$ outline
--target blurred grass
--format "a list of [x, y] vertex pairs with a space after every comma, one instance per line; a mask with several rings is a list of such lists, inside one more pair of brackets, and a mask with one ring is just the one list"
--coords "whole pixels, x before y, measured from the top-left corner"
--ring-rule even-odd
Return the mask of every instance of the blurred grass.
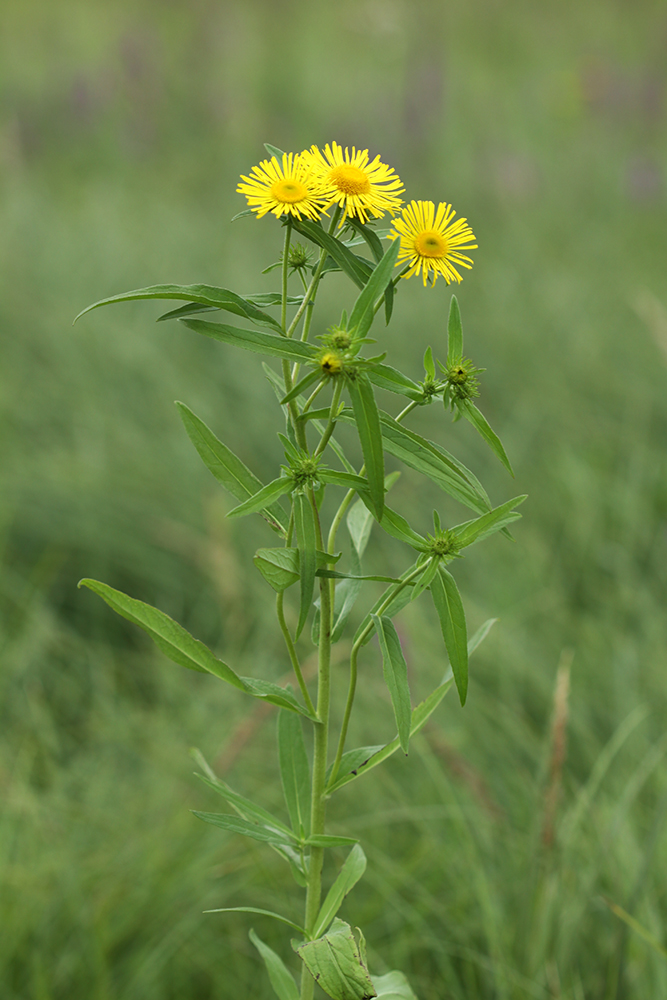
[[[278, 678], [288, 665], [273, 632], [267, 589], [248, 565], [253, 549], [274, 537], [261, 523], [223, 521], [226, 504], [181, 430], [172, 399], [183, 399], [263, 476], [280, 455], [264, 428], [276, 413], [257, 362], [170, 326], [151, 327], [154, 308], [140, 303], [97, 313], [71, 328], [72, 315], [97, 297], [159, 281], [207, 281], [246, 291], [272, 287], [257, 271], [275, 259], [281, 236], [271, 223], [227, 222], [240, 206], [235, 179], [262, 155], [263, 140], [294, 149], [332, 139], [381, 152], [406, 181], [409, 197], [445, 198], [470, 219], [481, 247], [459, 293], [469, 354], [486, 367], [482, 405], [505, 442], [518, 476], [512, 484], [471, 432], [432, 406], [415, 414], [415, 425], [465, 458], [500, 502], [514, 491], [531, 494], [513, 547], [496, 538], [460, 564], [458, 575], [473, 626], [496, 614], [502, 618], [476, 656], [468, 705], [446, 702], [407, 760], [397, 759], [332, 802], [332, 824], [343, 832], [360, 829], [370, 860], [368, 877], [345, 905], [345, 916], [365, 928], [375, 969], [403, 968], [422, 1000], [544, 998], [653, 1000], [667, 994], [665, 963], [608, 912], [602, 894], [626, 908], [662, 942], [665, 917], [665, 655], [667, 358], [665, 57], [667, 18], [659, 2], [460, 4], [392, 0], [219, 3], [5, 0], [0, 48], [0, 310], [3, 362], [0, 378], [0, 535], [2, 539], [0, 719], [1, 994], [13, 1000], [209, 1000], [272, 994], [247, 939], [248, 919], [200, 915], [203, 908], [243, 903], [283, 908], [290, 882], [271, 854], [203, 827], [187, 811], [211, 802], [191, 777], [187, 747], [197, 743], [245, 791], [278, 809], [271, 715], [254, 717], [234, 692], [172, 666], [94, 597], [74, 589], [80, 576], [97, 576], [165, 609], [245, 672]], [[427, 292], [412, 281], [402, 288], [391, 333], [391, 359], [416, 376], [425, 346], [443, 344], [447, 289]], [[553, 847], [542, 845], [555, 673], [564, 648], [574, 651], [567, 752]], [[443, 660], [434, 620], [417, 604], [400, 621], [417, 697], [439, 678]], [[372, 648], [367, 655], [355, 740], [380, 741], [391, 729]], [[395, 502], [425, 527], [432, 506], [455, 518], [455, 506], [405, 472]], [[324, 323], [351, 293], [334, 275], [322, 298]], [[376, 565], [399, 568], [400, 551], [372, 543]], [[285, 936], [257, 919], [258, 931], [288, 957]], [[234, 755], [246, 734], [250, 755]]]

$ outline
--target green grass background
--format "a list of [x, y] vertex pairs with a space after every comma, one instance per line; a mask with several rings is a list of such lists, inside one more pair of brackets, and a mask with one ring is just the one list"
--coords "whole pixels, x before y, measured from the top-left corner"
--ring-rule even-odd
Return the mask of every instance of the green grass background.
[[[603, 896], [625, 907], [662, 942], [666, 910], [667, 477], [666, 102], [667, 11], [656, 0], [558, 0], [553, 4], [404, 0], [217, 0], [3, 0], [0, 45], [0, 468], [0, 641], [0, 995], [7, 1000], [222, 1000], [273, 995], [246, 932], [251, 925], [294, 966], [286, 934], [261, 918], [201, 915], [207, 907], [249, 904], [300, 914], [291, 878], [271, 852], [200, 824], [188, 810], [218, 808], [194, 779], [187, 748], [197, 744], [235, 786], [272, 808], [281, 809], [273, 752], [274, 722], [217, 681], [178, 669], [76, 581], [94, 575], [170, 612], [241, 672], [278, 679], [289, 666], [273, 629], [271, 594], [249, 561], [254, 549], [274, 538], [259, 519], [225, 522], [229, 505], [189, 444], [171, 401], [184, 400], [264, 477], [282, 456], [269, 434], [278, 413], [258, 361], [172, 325], [151, 325], [158, 307], [138, 302], [95, 313], [72, 329], [72, 316], [96, 298], [159, 281], [218, 283], [245, 292], [275, 287], [258, 272], [277, 257], [281, 236], [273, 220], [228, 221], [244, 204], [233, 188], [270, 142], [288, 150], [333, 140], [380, 152], [406, 182], [408, 197], [447, 200], [469, 218], [481, 247], [459, 293], [468, 355], [486, 368], [481, 406], [502, 437], [518, 475], [513, 483], [469, 426], [453, 425], [438, 405], [415, 413], [412, 425], [456, 452], [479, 474], [496, 502], [528, 492], [515, 546], [496, 536], [456, 566], [472, 627], [493, 615], [502, 618], [475, 657], [467, 706], [448, 698], [414, 747], [332, 801], [332, 830], [360, 835], [370, 860], [367, 877], [345, 903], [342, 916], [365, 929], [373, 970], [404, 969], [421, 1000], [654, 1000], [667, 995], [667, 963], [608, 911]], [[391, 360], [416, 378], [427, 343], [442, 355], [450, 289], [424, 290], [415, 280], [402, 286], [390, 332], [376, 331]], [[552, 848], [542, 846], [555, 674], [569, 652], [574, 655], [566, 759]], [[416, 698], [439, 680], [444, 661], [436, 623], [422, 601], [399, 618]], [[379, 743], [392, 732], [375, 649], [365, 652], [354, 741]], [[407, 470], [396, 487], [395, 504], [425, 530], [432, 507], [458, 521], [462, 511]], [[327, 325], [352, 298], [343, 279], [330, 277], [317, 322]], [[404, 553], [375, 539], [370, 550], [376, 568], [400, 570]]]

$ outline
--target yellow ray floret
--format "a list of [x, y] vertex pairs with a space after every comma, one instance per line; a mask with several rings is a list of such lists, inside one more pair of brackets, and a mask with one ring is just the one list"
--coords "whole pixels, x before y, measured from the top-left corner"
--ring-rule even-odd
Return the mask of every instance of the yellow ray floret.
[[462, 280], [456, 266], [471, 269], [473, 261], [460, 251], [476, 249], [475, 237], [465, 218], [454, 221], [455, 213], [450, 204], [440, 203], [436, 210], [434, 202], [413, 201], [403, 209], [400, 217], [392, 222], [395, 231], [390, 232], [389, 239], [401, 238], [397, 266], [407, 261], [410, 267], [404, 276], [408, 278], [422, 271], [424, 286], [432, 273], [434, 282], [440, 274], [449, 283]]
[[392, 214], [400, 209], [403, 200], [398, 196], [404, 190], [404, 186], [392, 167], [381, 162], [379, 155], [369, 162], [369, 150], [343, 149], [337, 142], [326, 145], [323, 152], [315, 145], [301, 155], [311, 163], [313, 169], [322, 180], [329, 205], [337, 205], [342, 208], [341, 227], [348, 217], [356, 218], [363, 223], [367, 222], [369, 217], [380, 218], [388, 211]]
[[324, 211], [328, 200], [324, 195], [322, 181], [302, 155], [290, 153], [282, 155], [282, 166], [275, 156], [252, 168], [249, 176], [242, 175], [236, 190], [245, 196], [251, 209], [256, 212], [259, 219], [270, 211], [277, 217], [288, 214], [300, 219], [304, 217], [316, 221]]

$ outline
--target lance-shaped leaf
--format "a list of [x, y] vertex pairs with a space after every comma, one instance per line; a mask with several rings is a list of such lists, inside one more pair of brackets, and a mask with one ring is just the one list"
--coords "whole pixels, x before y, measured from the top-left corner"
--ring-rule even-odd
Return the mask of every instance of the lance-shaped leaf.
[[305, 219], [295, 220], [293, 222], [294, 229], [327, 251], [338, 267], [346, 273], [359, 288], [364, 287], [372, 271], [372, 267], [365, 261], [356, 255], [334, 236], [324, 231], [320, 224]]
[[313, 937], [318, 938], [325, 932], [335, 917], [345, 897], [352, 889], [364, 874], [367, 862], [363, 849], [358, 843], [352, 849], [327, 895], [320, 909], [313, 932]]
[[[218, 481], [239, 501], [243, 502], [255, 495], [262, 489], [262, 483], [228, 447], [222, 443], [204, 422], [199, 418], [183, 403], [175, 402], [188, 435], [205, 465]], [[285, 536], [287, 532], [287, 517], [280, 504], [274, 503], [259, 512], [275, 530]]]
[[[156, 322], [161, 322], [173, 319], [178, 319], [209, 312], [220, 311], [221, 306], [202, 305], [195, 302], [191, 302], [160, 315]], [[281, 293], [257, 293], [244, 296], [244, 302], [258, 307], [281, 304], [282, 299]], [[264, 325], [282, 334], [282, 330], [279, 324], [262, 322], [247, 311], [239, 314], [255, 320], [260, 325]], [[287, 296], [287, 304], [300, 306], [304, 296]], [[228, 309], [227, 311], [237, 311]]]
[[478, 518], [454, 527], [452, 531], [456, 534], [461, 547], [469, 546], [500, 530], [521, 517], [519, 513], [511, 509], [523, 503], [528, 495], [521, 495], [497, 507]]
[[300, 594], [300, 609], [296, 635], [297, 639], [303, 630], [312, 602], [316, 570], [317, 568], [317, 529], [313, 507], [308, 497], [301, 493], [296, 493], [293, 499], [294, 521], [299, 554]]
[[412, 599], [414, 600], [430, 586], [433, 578], [438, 570], [439, 560], [436, 558], [431, 558], [425, 565], [424, 572], [416, 580], [412, 593]]
[[380, 388], [405, 396], [415, 401], [421, 401], [424, 397], [423, 391], [418, 384], [398, 370], [389, 365], [383, 364], [376, 364], [368, 373], [369, 379]]
[[278, 719], [278, 743], [280, 772], [285, 799], [294, 833], [300, 839], [307, 837], [310, 831], [310, 769], [304, 741], [300, 718], [292, 712], [280, 711]]
[[368, 479], [357, 475], [326, 468], [318, 470], [318, 478], [323, 482], [328, 484], [341, 486], [347, 489], [352, 489], [360, 493], [363, 492], [370, 494], [370, 485]]
[[300, 705], [292, 693], [269, 681], [239, 676], [226, 664], [215, 656], [203, 643], [192, 636], [179, 624], [164, 613], [101, 582], [89, 579], [79, 581], [78, 587], [85, 586], [102, 597], [111, 608], [123, 617], [142, 628], [171, 660], [184, 667], [200, 672], [212, 674], [253, 697], [260, 698], [280, 707], [299, 713], [314, 721], [319, 720], [304, 707]]
[[[244, 298], [261, 307], [267, 306], [278, 305], [282, 304], [282, 294], [279, 292], [260, 292], [258, 293], [247, 293]], [[303, 300], [303, 295], [288, 295], [286, 300], [288, 305], [300, 305]]]
[[246, 691], [246, 684], [229, 666], [219, 659], [200, 641], [191, 636], [183, 627], [163, 612], [125, 594], [103, 583], [90, 579], [82, 579], [77, 586], [84, 586], [101, 596], [110, 607], [123, 617], [142, 628], [168, 657], [181, 666], [200, 672], [213, 674], [240, 690]]
[[454, 294], [451, 300], [448, 321], [448, 336], [447, 365], [450, 366], [461, 359], [463, 355], [463, 338], [461, 317], [457, 299]]
[[426, 541], [420, 534], [413, 530], [405, 518], [389, 507], [385, 506], [383, 516], [380, 522], [380, 526], [389, 534], [397, 539], [405, 542], [420, 551], [425, 551], [427, 547]]
[[310, 372], [302, 379], [286, 394], [280, 400], [281, 405], [284, 405], [296, 398], [307, 388], [320, 378], [321, 381], [322, 375], [321, 370], [316, 370]]
[[[401, 747], [398, 737], [383, 747], [366, 747], [350, 751], [343, 755], [336, 780], [331, 784], [327, 785], [326, 792], [330, 794], [372, 770], [395, 753]], [[414, 737], [423, 727], [430, 716], [455, 682], [451, 674], [422, 702], [413, 710], [411, 719], [410, 738]]]
[[359, 842], [356, 838], [332, 835], [317, 835], [313, 834], [304, 841], [305, 846], [328, 848], [350, 846]]
[[208, 321], [192, 319], [183, 319], [183, 324], [194, 331], [211, 338], [259, 354], [274, 356], [301, 363], [312, 360], [316, 352], [314, 346], [280, 336], [276, 336], [257, 330], [248, 330]]
[[305, 929], [293, 921], [275, 912], [255, 907], [240, 906], [238, 907], [232, 907], [208, 909], [202, 912], [207, 913], [216, 913], [239, 912], [253, 913], [270, 917], [291, 927], [307, 937]]
[[[383, 258], [383, 249], [381, 241], [376, 232], [369, 226], [362, 223], [357, 218], [348, 217], [346, 224], [351, 226], [362, 238], [368, 245], [374, 259], [377, 263]], [[358, 240], [354, 240], [355, 244], [361, 242]]]
[[475, 427], [513, 477], [514, 473], [501, 441], [492, 429], [484, 416], [478, 408], [469, 400], [458, 400], [457, 405], [458, 411]]
[[279, 164], [283, 163], [282, 162], [282, 158], [285, 154], [284, 151], [279, 148], [268, 143], [264, 143], [264, 145], [269, 154], [277, 159]]
[[239, 817], [228, 814], [220, 814], [204, 812], [193, 810], [193, 814], [204, 821], [228, 832], [239, 834], [255, 840], [273, 845], [281, 846], [293, 843], [289, 836], [266, 826], [247, 821]]
[[[197, 773], [197, 777], [205, 784], [224, 798], [239, 814], [245, 820], [263, 825], [281, 835], [283, 839], [289, 841], [292, 835], [288, 827], [262, 807], [254, 803], [237, 793], [219, 778]], [[293, 717], [298, 724], [298, 717], [290, 713], [285, 713]]]
[[451, 574], [441, 565], [431, 583], [431, 594], [438, 617], [461, 703], [465, 704], [468, 682], [468, 660], [466, 619], [459, 591]]
[[373, 522], [372, 516], [366, 505], [361, 500], [357, 500], [350, 508], [347, 515], [346, 521], [349, 533], [355, 550], [359, 558], [361, 559], [368, 543]]
[[365, 464], [373, 512], [380, 522], [384, 507], [384, 460], [382, 436], [378, 411], [372, 386], [365, 374], [357, 372], [355, 379], [349, 379], [347, 383]]
[[350, 925], [336, 917], [328, 934], [314, 941], [297, 946], [295, 949], [318, 984], [333, 1000], [370, 1000], [377, 995], [366, 966], [362, 946], [355, 939]]
[[407, 673], [407, 666], [396, 630], [390, 618], [371, 614], [382, 652], [384, 678], [390, 694], [398, 731], [400, 744], [404, 754], [408, 752], [412, 711]]
[[375, 313], [375, 303], [383, 294], [392, 277], [400, 246], [400, 240], [392, 241], [392, 243], [376, 266], [356, 301], [350, 316], [348, 327], [356, 339], [365, 337], [373, 321]]
[[249, 933], [250, 939], [259, 952], [266, 966], [271, 984], [279, 1000], [299, 1000], [299, 990], [293, 977], [280, 958], [276, 953], [259, 939], [252, 929]]
[[468, 655], [471, 656], [472, 654], [486, 637], [489, 633], [494, 624], [495, 624], [500, 620], [497, 618], [491, 618], [484, 622], [480, 627], [468, 641]]
[[273, 503], [280, 497], [291, 491], [294, 487], [293, 480], [285, 475], [280, 477], [263, 487], [253, 496], [228, 512], [227, 517], [232, 518], [244, 516], [261, 511]]
[[412, 990], [404, 974], [398, 971], [393, 971], [381, 977], [373, 976], [372, 979], [377, 994], [378, 1000], [417, 1000], [416, 996]]
[[[381, 614], [386, 617], [392, 618], [411, 602], [414, 588], [412, 585], [408, 584], [402, 587], [395, 585], [388, 587], [378, 599], [358, 627], [353, 639], [355, 643], [361, 639], [364, 646], [371, 638], [373, 630], [368, 627], [372, 624], [370, 614], [377, 614], [381, 609]], [[414, 571], [416, 563], [402, 574], [402, 581]]]
[[282, 330], [278, 322], [254, 303], [229, 290], [204, 284], [183, 285], [161, 284], [119, 294], [99, 301], [87, 307], [76, 317], [75, 322], [82, 316], [95, 309], [109, 304], [144, 299], [178, 299], [207, 308], [222, 309], [251, 320], [261, 326], [267, 327], [282, 335]]

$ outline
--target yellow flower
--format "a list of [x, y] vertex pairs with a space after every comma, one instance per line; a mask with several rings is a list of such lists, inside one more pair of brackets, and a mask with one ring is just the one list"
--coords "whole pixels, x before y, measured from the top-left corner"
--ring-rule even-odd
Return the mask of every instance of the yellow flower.
[[440, 203], [436, 211], [434, 202], [413, 201], [403, 209], [400, 217], [391, 223], [396, 231], [389, 234], [389, 238], [394, 239], [399, 237], [401, 241], [397, 265], [408, 260], [409, 269], [404, 276], [408, 278], [421, 271], [425, 287], [432, 272], [434, 283], [441, 274], [448, 283], [462, 280], [456, 266], [470, 269], [474, 261], [460, 251], [476, 249], [478, 244], [471, 244], [475, 237], [465, 218], [453, 221], [455, 213], [450, 204]]
[[317, 220], [325, 209], [327, 201], [323, 194], [321, 181], [310, 165], [301, 155], [291, 153], [282, 155], [282, 166], [275, 156], [252, 168], [249, 177], [242, 175], [236, 190], [245, 196], [251, 209], [256, 212], [259, 219], [270, 211], [277, 217], [288, 214], [300, 219], [304, 216], [309, 219]]
[[338, 143], [326, 144], [323, 152], [315, 145], [301, 155], [312, 163], [312, 168], [322, 180], [325, 194], [328, 200], [327, 206], [335, 204], [343, 209], [340, 226], [344, 223], [347, 217], [355, 217], [365, 224], [369, 217], [380, 218], [387, 211], [393, 213], [399, 210], [403, 200], [398, 196], [405, 188], [393, 169], [380, 161], [379, 154], [370, 163], [368, 150], [358, 151], [353, 147], [351, 153], [348, 148], [343, 149]]

